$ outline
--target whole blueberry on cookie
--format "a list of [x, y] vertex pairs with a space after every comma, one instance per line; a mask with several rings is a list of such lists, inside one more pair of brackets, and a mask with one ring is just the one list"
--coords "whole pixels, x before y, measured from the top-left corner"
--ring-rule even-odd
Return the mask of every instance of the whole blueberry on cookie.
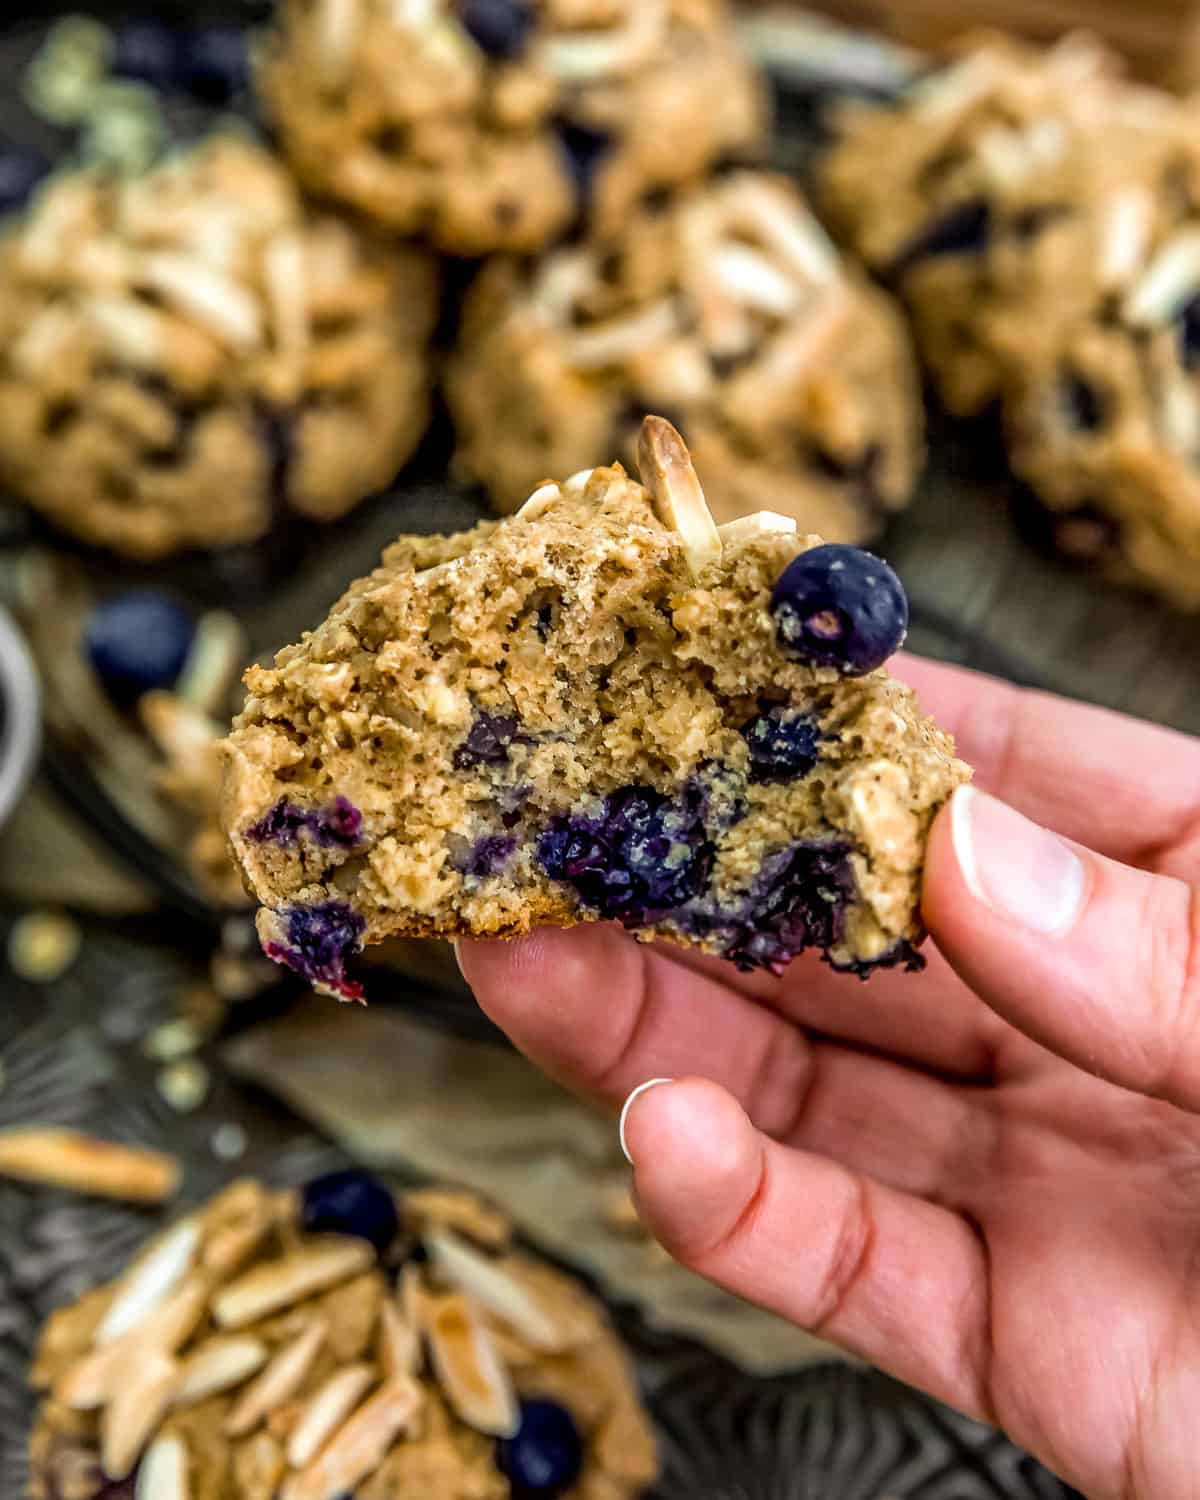
[[775, 585], [770, 604], [781, 649], [790, 656], [813, 666], [834, 667], [847, 676], [862, 676], [883, 664], [901, 646], [908, 628], [908, 605], [902, 584], [888, 565], [861, 549], [839, 544], [824, 544], [801, 554], [788, 566]]
[[555, 1401], [534, 1399], [521, 1402], [519, 1428], [514, 1436], [497, 1442], [496, 1464], [511, 1484], [514, 1500], [550, 1500], [561, 1495], [576, 1482], [583, 1468], [583, 1446], [578, 1428], [572, 1415]]
[[137, 590], [121, 594], [96, 605], [85, 630], [85, 647], [89, 660], [114, 701], [129, 704], [148, 691], [171, 688], [181, 674], [195, 631], [191, 618], [181, 606], [165, 594], [152, 590]]
[[382, 1255], [393, 1242], [399, 1230], [399, 1219], [393, 1195], [378, 1179], [365, 1170], [351, 1168], [332, 1172], [310, 1181], [303, 1190], [301, 1217], [302, 1228], [309, 1233], [333, 1233], [366, 1240]]

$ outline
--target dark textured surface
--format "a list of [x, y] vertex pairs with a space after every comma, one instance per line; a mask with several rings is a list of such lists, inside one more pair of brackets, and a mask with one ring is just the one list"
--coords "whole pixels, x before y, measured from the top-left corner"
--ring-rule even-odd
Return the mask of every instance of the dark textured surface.
[[[794, 1377], [752, 1378], [688, 1341], [649, 1330], [637, 1314], [618, 1306], [614, 1315], [631, 1348], [662, 1439], [665, 1474], [649, 1500], [998, 1500], [1067, 1500], [1072, 1493], [989, 1430], [960, 1418], [872, 1372], [836, 1365], [820, 1365]], [[46, 990], [0, 972], [4, 1004], [0, 1011], [0, 1127], [37, 1119], [177, 1152], [184, 1160], [183, 1202], [201, 1201], [234, 1176], [249, 1172], [291, 1185], [345, 1165], [344, 1157], [261, 1092], [235, 1084], [208, 1055], [213, 1087], [203, 1105], [188, 1116], [173, 1113], [154, 1090], [154, 1067], [142, 1054], [145, 1033], [175, 1014], [175, 996], [195, 975], [178, 955], [137, 934], [93, 931], [71, 973]], [[26, 1434], [34, 1405], [24, 1377], [38, 1326], [51, 1310], [117, 1273], [141, 1240], [163, 1222], [163, 1211], [138, 1210], [0, 1181], [0, 1497], [17, 1500], [24, 1491]], [[216, 1131], [235, 1122], [246, 1131], [246, 1154], [236, 1162], [221, 1162], [212, 1148]]]

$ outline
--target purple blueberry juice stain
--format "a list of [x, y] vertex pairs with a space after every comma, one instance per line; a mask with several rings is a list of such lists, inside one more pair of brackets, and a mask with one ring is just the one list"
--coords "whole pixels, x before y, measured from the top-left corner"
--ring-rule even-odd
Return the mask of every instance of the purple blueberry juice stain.
[[305, 808], [286, 797], [281, 798], [261, 819], [247, 830], [245, 836], [250, 842], [275, 844], [284, 848], [294, 848], [301, 836], [306, 834], [319, 848], [350, 850], [360, 847], [363, 841], [361, 812], [348, 798], [338, 795], [331, 804], [315, 808]]
[[284, 941], [266, 941], [263, 951], [269, 959], [290, 968], [314, 985], [331, 990], [346, 1000], [359, 1000], [363, 995], [362, 985], [346, 976], [346, 961], [361, 951], [365, 920], [344, 903], [328, 902], [315, 905], [285, 908], [275, 915], [283, 927]]
[[455, 864], [455, 868], [464, 875], [480, 879], [496, 875], [502, 870], [517, 849], [517, 839], [514, 835], [490, 834], [481, 837], [472, 844], [464, 857]]
[[497, 714], [484, 711], [478, 713], [465, 739], [455, 750], [453, 760], [454, 769], [467, 770], [483, 765], [497, 766], [507, 764], [509, 748], [517, 736], [520, 721], [516, 715]]

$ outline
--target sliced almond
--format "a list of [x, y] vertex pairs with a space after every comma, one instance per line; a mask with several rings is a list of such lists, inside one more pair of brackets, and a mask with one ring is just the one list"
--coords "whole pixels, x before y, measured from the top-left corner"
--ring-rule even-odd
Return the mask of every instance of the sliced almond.
[[733, 240], [714, 247], [710, 257], [710, 270], [716, 282], [724, 292], [746, 306], [772, 317], [783, 318], [790, 316], [798, 309], [806, 295], [792, 278], [786, 275], [764, 255], [747, 245]]
[[1125, 321], [1136, 327], [1152, 327], [1168, 323], [1179, 310], [1200, 288], [1200, 226], [1182, 229], [1158, 249], [1142, 276], [1134, 285], [1125, 300], [1123, 310]]
[[225, 1421], [223, 1431], [230, 1437], [242, 1437], [250, 1432], [272, 1411], [293, 1398], [305, 1380], [325, 1340], [326, 1327], [323, 1321], [316, 1320], [301, 1333], [278, 1351], [255, 1381], [249, 1385]]
[[796, 534], [798, 527], [795, 519], [775, 512], [759, 511], [736, 519], [719, 526], [718, 532], [724, 544], [737, 543], [750, 540], [763, 535]]
[[454, 1189], [428, 1188], [406, 1192], [404, 1199], [405, 1217], [421, 1230], [427, 1227], [447, 1230], [466, 1238], [471, 1243], [497, 1249], [505, 1248], [512, 1240], [512, 1224], [505, 1214], [485, 1203], [473, 1193]]
[[411, 1423], [423, 1404], [423, 1393], [415, 1381], [402, 1377], [387, 1383], [345, 1423], [314, 1462], [285, 1485], [282, 1500], [333, 1500], [352, 1491], [362, 1479], [376, 1470], [396, 1439]]
[[318, 72], [320, 82], [326, 89], [335, 90], [345, 82], [354, 53], [361, 26], [361, 0], [319, 0], [316, 23]]
[[515, 513], [527, 520], [534, 520], [552, 507], [561, 497], [560, 487], [554, 483], [546, 483], [533, 492]]
[[191, 1404], [240, 1385], [261, 1369], [268, 1359], [269, 1350], [261, 1340], [245, 1337], [224, 1338], [216, 1337], [203, 1342], [184, 1362], [180, 1382], [174, 1398], [175, 1405]]
[[148, 1351], [168, 1355], [176, 1353], [198, 1326], [206, 1311], [210, 1287], [203, 1276], [193, 1276], [143, 1323], [131, 1329], [119, 1339], [94, 1350], [65, 1372], [54, 1385], [55, 1398], [71, 1409], [79, 1411], [94, 1410], [105, 1405], [125, 1382], [129, 1372]]
[[539, 1303], [531, 1291], [508, 1275], [502, 1264], [488, 1258], [451, 1233], [442, 1231], [427, 1234], [425, 1242], [433, 1257], [435, 1267], [450, 1285], [472, 1297], [484, 1310], [505, 1321], [530, 1347], [548, 1352], [560, 1352], [570, 1344], [548, 1312]]
[[137, 1326], [162, 1305], [183, 1281], [192, 1266], [201, 1242], [201, 1224], [194, 1218], [188, 1218], [177, 1224], [143, 1254], [120, 1282], [107, 1312], [96, 1333], [95, 1344], [101, 1346], [110, 1343]]
[[1125, 286], [1143, 263], [1150, 238], [1155, 212], [1155, 200], [1149, 188], [1140, 185], [1126, 187], [1112, 195], [1103, 212], [1099, 259], [1097, 269], [1101, 285], [1106, 289], [1119, 289]]
[[207, 1240], [202, 1251], [202, 1264], [218, 1278], [223, 1279], [233, 1275], [248, 1261], [274, 1227], [274, 1220], [268, 1204], [264, 1204], [244, 1222], [232, 1224], [214, 1231]]
[[138, 269], [138, 278], [143, 285], [160, 294], [165, 300], [204, 325], [223, 342], [238, 350], [252, 349], [261, 345], [263, 338], [262, 319], [258, 302], [243, 286], [216, 271], [199, 259], [168, 251], [146, 254]]
[[425, 1299], [425, 1329], [433, 1366], [443, 1393], [460, 1419], [478, 1431], [494, 1436], [512, 1436], [518, 1426], [518, 1406], [515, 1392], [490, 1335], [469, 1298], [459, 1293]]
[[572, 33], [546, 38], [537, 48], [536, 59], [540, 66], [564, 83], [583, 82], [630, 71], [650, 61], [662, 41], [667, 21], [666, 0], [638, 0], [628, 8], [627, 19], [623, 24], [603, 30]]
[[372, 1247], [364, 1241], [348, 1239], [336, 1240], [330, 1239], [255, 1268], [220, 1291], [212, 1301], [212, 1315], [219, 1326], [231, 1329], [240, 1328], [334, 1286], [369, 1268], [376, 1260]]
[[595, 469], [584, 469], [573, 474], [563, 483], [562, 488], [565, 492], [572, 494], [580, 493], [585, 490]]
[[180, 1378], [180, 1366], [174, 1359], [152, 1351], [135, 1363], [103, 1412], [100, 1421], [101, 1466], [105, 1475], [110, 1480], [124, 1479], [130, 1474], [151, 1435], [159, 1425], [170, 1403]]
[[662, 522], [680, 535], [688, 565], [694, 579], [699, 579], [706, 569], [718, 563], [722, 555], [722, 544], [688, 451], [680, 435], [670, 423], [660, 417], [648, 416], [643, 423], [639, 441], [638, 459], [642, 482], [650, 494], [656, 514]]
[[156, 1439], [147, 1450], [139, 1468], [135, 1491], [135, 1500], [190, 1500], [189, 1455], [184, 1439], [179, 1434], [170, 1434]]
[[421, 1361], [421, 1341], [418, 1329], [405, 1319], [397, 1305], [393, 1301], [387, 1300], [381, 1304], [378, 1335], [378, 1358], [387, 1378], [416, 1374]]
[[107, 1142], [68, 1129], [24, 1127], [0, 1132], [0, 1175], [124, 1201], [155, 1203], [171, 1197], [179, 1186], [180, 1168], [176, 1158], [151, 1150]]
[[564, 361], [574, 369], [586, 371], [596, 370], [619, 364], [633, 355], [670, 337], [677, 331], [678, 317], [674, 302], [669, 298], [663, 298], [642, 310], [624, 317], [575, 328], [563, 334], [562, 349]]
[[333, 1433], [339, 1428], [375, 1380], [375, 1373], [369, 1365], [360, 1363], [344, 1367], [329, 1377], [311, 1398], [299, 1416], [289, 1438], [287, 1450], [288, 1463], [293, 1469], [304, 1469], [309, 1465]]
[[270, 304], [275, 345], [278, 352], [294, 357], [300, 356], [310, 345], [310, 332], [306, 294], [306, 262], [304, 242], [298, 231], [277, 234], [263, 251], [263, 277]]

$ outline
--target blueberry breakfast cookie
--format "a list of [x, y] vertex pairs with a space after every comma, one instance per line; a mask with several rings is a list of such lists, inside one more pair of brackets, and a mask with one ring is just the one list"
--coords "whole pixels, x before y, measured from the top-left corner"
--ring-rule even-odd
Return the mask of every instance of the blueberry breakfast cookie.
[[331, 994], [359, 997], [345, 962], [363, 945], [394, 936], [516, 935], [536, 925], [615, 919], [641, 937], [661, 937], [776, 972], [807, 946], [853, 972], [916, 960], [918, 893], [926, 832], [936, 810], [968, 772], [907, 690], [878, 669], [904, 636], [908, 606], [896, 576], [869, 554], [799, 535], [792, 520], [765, 512], [715, 528], [686, 449], [669, 423], [649, 417], [642, 436], [642, 488], [616, 466], [541, 487], [514, 516], [450, 538], [401, 538], [304, 641], [246, 676], [249, 696], [229, 742], [224, 820], [261, 911], [258, 926], [267, 953]]
[[332, 520], [390, 481], [424, 433], [429, 407], [426, 339], [436, 312], [432, 263], [409, 249], [378, 250], [356, 230], [306, 210], [285, 170], [267, 152], [232, 136], [215, 138], [132, 181], [89, 171], [54, 177], [0, 244], [0, 478], [66, 530], [137, 558], [156, 558], [184, 548], [221, 546], [255, 539], [288, 512]]
[[1003, 349], [1010, 374], [1003, 410], [1011, 463], [1045, 507], [1052, 540], [1062, 552], [1099, 565], [1116, 578], [1146, 585], [1185, 609], [1200, 609], [1200, 181], [1199, 112], [1190, 104], [1143, 138], [1136, 155], [1115, 161], [1036, 254], [1027, 254], [992, 342]]
[[716, 161], [758, 148], [766, 130], [761, 88], [735, 40], [724, 0], [283, 0], [259, 70], [261, 90], [285, 151], [302, 181], [314, 192], [347, 205], [391, 231], [423, 235], [445, 250], [467, 255], [539, 249], [564, 232], [581, 214], [600, 227], [618, 222], [643, 192], [699, 176]]
[[859, 542], [878, 534], [887, 515], [908, 503], [921, 457], [922, 416], [919, 389], [907, 333], [890, 299], [844, 265], [796, 190], [784, 178], [743, 170], [633, 212], [619, 234], [551, 252], [539, 262], [497, 261], [484, 270], [465, 307], [460, 346], [448, 373], [448, 394], [459, 440], [458, 467], [485, 485], [497, 509], [513, 510], [545, 476], [604, 463], [614, 452], [633, 458], [642, 418], [649, 411], [669, 411], [689, 444], [719, 523], [767, 507], [834, 541]]
[[1007, 296], [1017, 266], [1038, 250], [1040, 240], [1070, 217], [1095, 174], [1107, 171], [1116, 138], [1118, 156], [1164, 108], [1160, 97], [1122, 81], [1116, 60], [1091, 40], [1072, 35], [1049, 51], [988, 34], [965, 38], [956, 63], [917, 82], [892, 105], [851, 101], [841, 107], [837, 140], [820, 167], [820, 198], [831, 226], [871, 269], [899, 290], [913, 315], [920, 346], [946, 405], [960, 416], [977, 413], [998, 396], [1003, 380], [1002, 363], [988, 336], [1010, 308]]
[[31, 1500], [345, 1500], [632, 1500], [658, 1473], [654, 1443], [625, 1354], [598, 1304], [570, 1278], [512, 1248], [506, 1219], [469, 1195], [433, 1188], [396, 1195], [366, 1172], [350, 1169], [319, 1178], [299, 1192], [270, 1191], [251, 1179], [239, 1181], [152, 1241], [123, 1276], [54, 1314], [43, 1333], [31, 1378], [43, 1397], [31, 1445]]

